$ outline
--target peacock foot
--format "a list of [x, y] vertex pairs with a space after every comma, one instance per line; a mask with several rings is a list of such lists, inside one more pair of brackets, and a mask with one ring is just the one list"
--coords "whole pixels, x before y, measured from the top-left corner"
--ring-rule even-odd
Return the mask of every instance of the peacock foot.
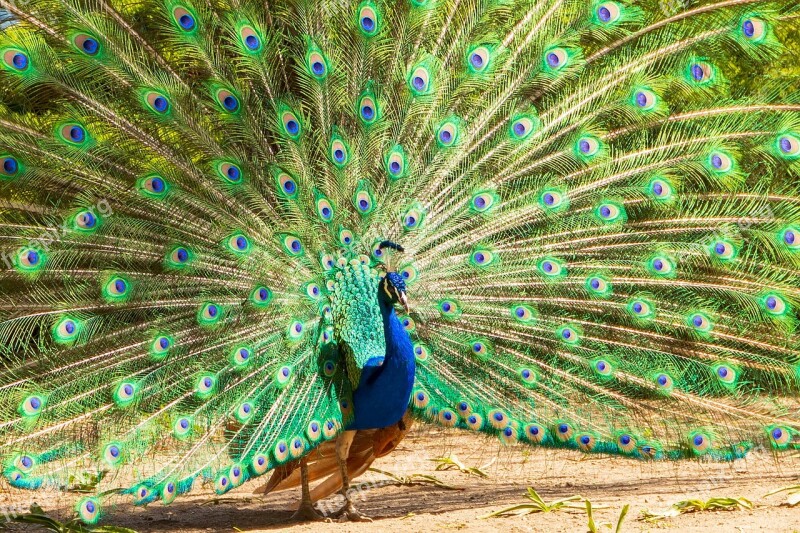
[[343, 507], [333, 515], [340, 522], [372, 522], [373, 520], [369, 517], [359, 512], [350, 501], [347, 501]]
[[312, 503], [307, 503], [303, 502], [291, 518], [292, 521], [303, 522], [331, 522], [331, 519], [325, 517], [315, 509]]

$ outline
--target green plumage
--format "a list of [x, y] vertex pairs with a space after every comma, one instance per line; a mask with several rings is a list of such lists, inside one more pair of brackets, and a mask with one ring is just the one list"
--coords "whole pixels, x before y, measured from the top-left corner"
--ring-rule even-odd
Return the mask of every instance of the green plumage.
[[[0, 455], [5, 479], [18, 487], [64, 486], [72, 475], [108, 470], [94, 495], [77, 503], [80, 516], [93, 523], [113, 488], [140, 504], [174, 500], [201, 477], [223, 493], [335, 437], [352, 420], [351, 392], [366, 361], [386, 353], [377, 293], [380, 267], [404, 276], [412, 309], [400, 317], [413, 342], [418, 363], [411, 409], [420, 418], [497, 435], [504, 441], [659, 459], [739, 457], [756, 445], [795, 450], [800, 442], [800, 348], [796, 334], [800, 304], [800, 105], [796, 80], [782, 68], [797, 51], [797, 7], [787, 0], [702, 1], [670, 14], [655, 5], [565, 0], [294, 1], [270, 3], [230, 0], [212, 2], [40, 0], [25, 8], [0, 0], [15, 22], [0, 32], [0, 211]], [[406, 248], [387, 260], [384, 239]]]

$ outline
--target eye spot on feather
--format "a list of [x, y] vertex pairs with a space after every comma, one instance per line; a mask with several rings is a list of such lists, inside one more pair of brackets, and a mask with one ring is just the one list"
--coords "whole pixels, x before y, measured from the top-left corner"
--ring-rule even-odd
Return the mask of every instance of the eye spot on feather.
[[748, 41], [754, 43], [758, 43], [763, 41], [766, 35], [767, 26], [763, 20], [755, 17], [749, 17], [742, 20], [740, 27], [743, 37]]
[[100, 44], [97, 39], [85, 33], [78, 33], [72, 38], [72, 42], [76, 49], [87, 56], [97, 56], [100, 50]]
[[597, 440], [595, 436], [589, 433], [584, 433], [576, 436], [576, 441], [580, 450], [586, 452], [590, 452], [594, 450], [597, 444]]
[[713, 80], [715, 72], [714, 73], [714, 68], [709, 62], [702, 61], [691, 62], [688, 68], [688, 77], [691, 82], [697, 85], [704, 85], [709, 83]]
[[771, 445], [775, 448], [780, 449], [786, 449], [792, 442], [793, 436], [792, 431], [785, 427], [779, 426], [769, 426], [766, 430], [770, 440]]
[[597, 6], [595, 13], [598, 21], [603, 25], [612, 25], [620, 20], [622, 13], [620, 5], [615, 2], [604, 2]]
[[363, 2], [359, 8], [358, 14], [359, 27], [363, 34], [369, 37], [373, 36], [379, 32], [379, 16], [374, 6], [369, 2]]
[[257, 476], [263, 475], [270, 470], [270, 464], [269, 459], [266, 455], [262, 453], [257, 453], [253, 458], [250, 465], [250, 470]]
[[4, 51], [2, 58], [6, 68], [13, 72], [22, 72], [27, 71], [30, 66], [30, 62], [28, 54], [18, 49], [11, 48]]
[[696, 455], [703, 455], [707, 453], [711, 450], [712, 446], [709, 436], [701, 432], [694, 432], [689, 435], [689, 443], [692, 450]]
[[542, 426], [536, 423], [530, 423], [525, 428], [525, 437], [529, 442], [539, 444], [545, 439], [546, 435], [546, 429]]
[[467, 65], [470, 72], [474, 74], [478, 74], [488, 71], [492, 58], [491, 50], [486, 46], [480, 45], [471, 48], [467, 54]]
[[778, 154], [785, 159], [793, 160], [799, 158], [800, 158], [800, 139], [796, 135], [787, 133], [779, 136], [776, 141]]
[[690, 327], [701, 333], [706, 333], [710, 332], [713, 328], [713, 323], [708, 316], [703, 313], [698, 312], [689, 314], [687, 321]]
[[483, 426], [483, 418], [479, 414], [475, 413], [471, 413], [466, 417], [465, 422], [468, 428], [477, 431], [481, 430]]
[[509, 422], [509, 418], [503, 411], [498, 409], [495, 409], [488, 412], [487, 418], [492, 427], [496, 429], [501, 430], [508, 426]]
[[439, 423], [445, 427], [454, 427], [458, 421], [458, 416], [451, 410], [446, 408], [440, 410], [438, 415], [438, 419]]
[[564, 48], [556, 47], [557, 48], [552, 48], [545, 52], [544, 58], [545, 60], [545, 67], [550, 71], [555, 72], [564, 68], [569, 62], [569, 54]]
[[194, 32], [197, 28], [197, 24], [195, 16], [186, 8], [181, 6], [176, 6], [172, 12], [173, 18], [180, 30], [189, 33]]
[[241, 41], [244, 46], [247, 53], [256, 53], [261, 51], [262, 47], [262, 39], [253, 27], [245, 24], [239, 31], [239, 34]]
[[574, 431], [571, 424], [563, 421], [556, 424], [555, 429], [555, 434], [559, 441], [564, 442], [570, 441], [573, 437]]
[[419, 409], [423, 409], [427, 407], [430, 400], [428, 395], [423, 391], [419, 390], [413, 393], [414, 403], [415, 407]]
[[38, 395], [30, 395], [21, 402], [18, 408], [19, 414], [25, 418], [32, 418], [38, 416], [42, 411], [46, 403], [46, 399], [42, 396]]
[[101, 514], [101, 507], [100, 502], [97, 498], [91, 497], [84, 497], [76, 505], [76, 511], [80, 520], [87, 524], [95, 524], [99, 521]]

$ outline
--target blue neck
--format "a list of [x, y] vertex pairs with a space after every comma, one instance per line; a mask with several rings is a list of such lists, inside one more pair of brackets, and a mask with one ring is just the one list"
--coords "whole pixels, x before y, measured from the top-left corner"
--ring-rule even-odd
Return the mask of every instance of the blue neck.
[[355, 420], [347, 429], [371, 429], [387, 427], [397, 423], [405, 413], [413, 387], [415, 372], [415, 357], [411, 340], [398, 318], [392, 305], [381, 301], [380, 303], [386, 347], [385, 357], [381, 360], [370, 360], [363, 369], [359, 385], [353, 396]]

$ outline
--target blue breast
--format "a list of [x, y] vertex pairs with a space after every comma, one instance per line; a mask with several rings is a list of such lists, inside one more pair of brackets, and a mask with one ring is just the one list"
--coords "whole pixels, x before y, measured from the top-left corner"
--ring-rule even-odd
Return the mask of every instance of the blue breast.
[[387, 427], [396, 424], [403, 416], [407, 409], [414, 382], [415, 370], [415, 359], [411, 339], [400, 322], [391, 306], [381, 305], [387, 349], [385, 358], [371, 358], [363, 368], [358, 388], [353, 395], [354, 419], [347, 429], [371, 429]]

